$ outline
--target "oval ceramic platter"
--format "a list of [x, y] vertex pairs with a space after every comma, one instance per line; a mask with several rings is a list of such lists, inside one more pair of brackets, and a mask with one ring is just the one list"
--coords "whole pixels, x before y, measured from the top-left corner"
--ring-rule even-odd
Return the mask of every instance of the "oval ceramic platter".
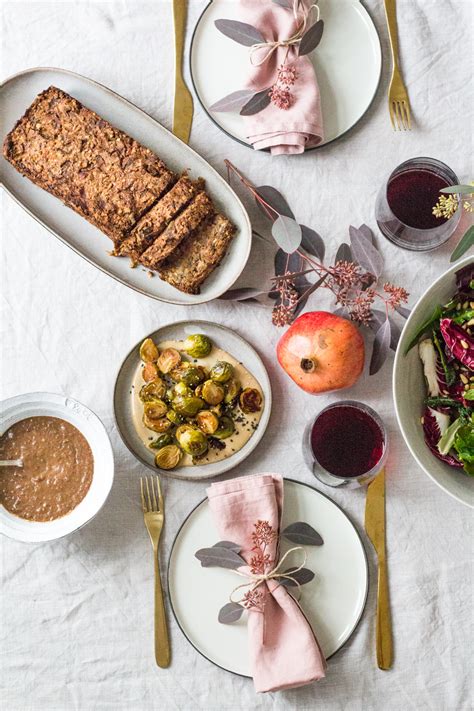
[[[196, 320], [178, 322], [162, 327], [156, 331], [143, 337], [134, 347], [126, 357], [121, 366], [116, 380], [114, 394], [114, 406], [115, 418], [119, 432], [124, 443], [130, 451], [137, 459], [152, 470], [175, 478], [191, 480], [208, 479], [219, 475], [239, 465], [256, 447], [264, 435], [271, 414], [272, 396], [270, 382], [265, 366], [258, 354], [250, 344], [234, 331], [207, 321]], [[154, 463], [155, 452], [144, 443], [135, 426], [134, 407], [135, 393], [132, 386], [138, 370], [141, 366], [139, 351], [142, 341], [148, 336], [156, 343], [172, 340], [184, 340], [188, 335], [202, 333], [208, 336], [216, 347], [225, 351], [238, 360], [258, 382], [264, 400], [263, 409], [258, 426], [246, 443], [236, 452], [220, 460], [192, 466], [179, 466], [171, 471], [158, 470]], [[148, 431], [151, 436], [155, 433]]]
[[[357, 531], [344, 512], [329, 498], [317, 490], [300, 482], [285, 479], [282, 529], [298, 520], [308, 523], [319, 532], [325, 543], [321, 546], [305, 546], [308, 567], [315, 573], [315, 579], [301, 587], [301, 606], [313, 628], [326, 659], [340, 649], [353, 633], [363, 614], [368, 592], [368, 566], [364, 547]], [[187, 639], [208, 660], [228, 671], [245, 676], [250, 676], [246, 622], [246, 613], [234, 624], [220, 624], [217, 619], [220, 608], [227, 602], [233, 589], [244, 581], [232, 571], [219, 568], [203, 568], [194, 555], [198, 549], [214, 545], [220, 538], [213, 521], [207, 498], [189, 514], [177, 534], [171, 552], [168, 571], [169, 597], [176, 620]], [[294, 545], [282, 539], [282, 554]]]
[[227, 215], [237, 227], [237, 233], [225, 259], [204, 284], [199, 296], [182, 293], [157, 277], [150, 279], [144, 268], [130, 269], [129, 259], [112, 257], [108, 254], [113, 244], [104, 234], [58, 200], [22, 176], [2, 157], [0, 161], [0, 177], [4, 188], [27, 212], [63, 242], [88, 261], [123, 284], [147, 296], [170, 303], [186, 305], [207, 302], [224, 293], [236, 280], [245, 266], [251, 248], [251, 228], [248, 216], [241, 202], [225, 181], [205, 160], [146, 113], [108, 88], [80, 75], [65, 70], [50, 68], [36, 68], [18, 74], [6, 80], [0, 87], [2, 140], [40, 92], [53, 85], [65, 91], [150, 149], [166, 162], [171, 169], [178, 173], [188, 168], [191, 178], [204, 177], [210, 195], [219, 209]]
[[[374, 99], [381, 78], [382, 58], [380, 41], [374, 23], [359, 0], [319, 0], [320, 16], [324, 21], [324, 34], [319, 46], [309, 55], [314, 64], [321, 94], [325, 138], [318, 148], [335, 140], [352, 128], [364, 115]], [[216, 29], [214, 21], [221, 18], [239, 20], [239, 3], [234, 0], [212, 0], [205, 9], [198, 22], [192, 40], [190, 62], [192, 79], [196, 93], [203, 107], [214, 122], [231, 137], [249, 146], [244, 131], [244, 122], [238, 114], [210, 112], [209, 107], [224, 96], [245, 86], [247, 68], [249, 59], [248, 48], [229, 39]]]

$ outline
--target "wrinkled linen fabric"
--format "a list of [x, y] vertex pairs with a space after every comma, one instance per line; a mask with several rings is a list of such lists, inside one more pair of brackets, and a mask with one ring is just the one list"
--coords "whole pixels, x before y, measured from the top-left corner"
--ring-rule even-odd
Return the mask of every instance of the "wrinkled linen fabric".
[[[397, 426], [391, 395], [392, 355], [377, 376], [368, 377], [368, 368], [351, 391], [314, 397], [300, 390], [278, 367], [273, 351], [282, 331], [272, 326], [269, 310], [258, 305], [221, 301], [190, 308], [158, 303], [120, 285], [65, 247], [2, 192], [1, 292], [2, 398], [39, 390], [67, 394], [91, 407], [103, 421], [114, 445], [115, 479], [109, 499], [97, 517], [79, 532], [50, 544], [32, 545], [1, 539], [0, 644], [0, 706], [7, 711], [430, 711], [472, 711], [472, 512], [445, 494], [420, 469], [405, 446]], [[207, 661], [188, 643], [169, 612], [173, 664], [166, 670], [156, 668], [153, 649], [153, 570], [150, 543], [143, 524], [138, 478], [147, 473], [122, 444], [114, 421], [112, 401], [116, 372], [125, 355], [144, 335], [174, 320], [205, 318], [233, 329], [254, 344], [268, 368], [273, 390], [273, 411], [265, 438], [231, 477], [272, 470], [318, 487], [303, 463], [301, 436], [308, 419], [341, 396], [364, 401], [381, 414], [391, 436], [387, 472], [387, 548], [395, 656], [393, 670], [381, 673], [375, 657], [376, 557], [363, 533], [364, 491], [320, 489], [345, 510], [363, 537], [370, 567], [370, 591], [363, 618], [349, 641], [329, 661], [324, 680], [298, 689], [257, 695], [252, 681], [226, 672]], [[391, 128], [385, 99], [390, 76], [389, 48], [383, 6], [379, 0], [365, 0], [383, 41], [384, 71], [377, 97], [363, 121], [340, 141], [300, 156], [273, 158], [232, 141], [212, 123], [196, 101], [191, 143], [223, 176], [227, 157], [257, 185], [271, 184], [282, 191], [299, 220], [318, 231], [325, 240], [328, 264], [342, 241], [348, 241], [348, 226], [368, 223], [385, 258], [384, 278], [402, 284], [410, 293], [411, 307], [429, 284], [447, 268], [456, 237], [434, 253], [418, 254], [401, 251], [380, 236], [373, 215], [376, 194], [386, 175], [403, 160], [419, 155], [438, 157], [452, 167], [462, 182], [473, 179], [471, 43], [473, 0], [397, 0], [401, 60], [415, 120], [412, 132], [394, 133]], [[103, 2], [3, 2], [2, 79], [31, 66], [59, 66], [82, 73], [114, 89], [169, 127], [172, 119], [173, 34], [171, 1], [119, 1]], [[204, 496], [209, 483], [163, 479], [167, 513], [161, 552], [164, 575], [174, 537], [185, 517]], [[260, 287], [271, 271], [274, 248], [255, 237], [250, 261], [237, 285]], [[237, 185], [256, 230], [270, 240], [268, 224], [245, 192]], [[190, 0], [187, 41], [207, 1]], [[308, 309], [327, 308], [332, 302], [329, 293], [320, 289], [309, 301]]]
[[[248, 630], [250, 663], [256, 691], [264, 692], [295, 688], [323, 678], [326, 666], [325, 660], [313, 631], [297, 602], [277, 580], [272, 579], [257, 588], [259, 594], [265, 586], [263, 608], [249, 611], [247, 624]], [[274, 474], [248, 476], [212, 484], [207, 491], [213, 518], [221, 538], [241, 545], [240, 554], [247, 563], [256, 555], [252, 539], [257, 521], [269, 524], [276, 536], [265, 549], [271, 560], [264, 572], [269, 573], [277, 566], [279, 545], [278, 539], [284, 502], [282, 477]], [[252, 588], [245, 587], [240, 590], [242, 595]], [[244, 566], [240, 571], [248, 573], [249, 567]]]
[[[262, 111], [256, 114], [244, 117], [247, 138], [256, 150], [270, 149], [272, 155], [289, 155], [303, 153], [305, 149], [318, 145], [324, 138], [320, 93], [317, 78], [312, 62], [305, 56], [298, 57], [297, 46], [280, 46], [270, 54], [266, 61], [261, 62], [268, 50], [268, 46], [253, 52], [253, 64], [249, 61], [249, 79], [246, 88], [259, 92], [275, 83], [279, 66], [285, 64], [295, 69], [297, 75], [295, 83], [291, 87], [292, 103], [288, 109], [279, 108], [272, 102]], [[258, 28], [268, 42], [283, 41], [293, 36], [302, 18], [301, 10], [296, 21], [292, 10], [278, 5], [271, 0], [241, 0], [241, 21]], [[307, 12], [312, 4], [310, 0], [303, 0], [304, 7]], [[309, 23], [314, 15], [309, 15]]]

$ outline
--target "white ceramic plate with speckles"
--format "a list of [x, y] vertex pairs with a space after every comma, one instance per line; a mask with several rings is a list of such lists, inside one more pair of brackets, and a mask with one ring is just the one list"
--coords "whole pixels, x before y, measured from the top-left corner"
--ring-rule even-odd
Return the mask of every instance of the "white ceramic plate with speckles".
[[[321, 546], [304, 546], [308, 561], [305, 565], [315, 573], [315, 579], [301, 587], [301, 606], [315, 633], [324, 654], [327, 659], [344, 645], [354, 632], [362, 616], [366, 602], [369, 584], [367, 559], [362, 541], [355, 527], [342, 509], [323, 493], [301, 482], [285, 479], [282, 529], [296, 521], [305, 521], [319, 532], [325, 543]], [[245, 676], [250, 676], [246, 620], [245, 612], [237, 623], [223, 624], [218, 622], [218, 611], [227, 601], [232, 590], [244, 580], [231, 570], [203, 567], [194, 555], [198, 549], [214, 545], [220, 539], [206, 498], [192, 510], [177, 533], [170, 556], [168, 573], [169, 597], [175, 617], [183, 633], [191, 644], [208, 660], [228, 671]], [[282, 554], [294, 545], [282, 540]]]
[[200, 295], [185, 294], [157, 277], [149, 278], [147, 270], [140, 268], [131, 269], [128, 258], [110, 257], [112, 242], [107, 236], [57, 199], [22, 176], [4, 158], [0, 156], [0, 177], [3, 187], [29, 214], [66, 245], [96, 267], [123, 284], [154, 299], [170, 303], [185, 305], [199, 304], [216, 298], [229, 289], [239, 276], [247, 262], [251, 245], [251, 225], [246, 211], [236, 194], [223, 178], [199, 155], [150, 116], [133, 104], [110, 89], [90, 79], [69, 71], [52, 68], [35, 68], [17, 74], [4, 81], [0, 88], [1, 113], [0, 130], [2, 141], [39, 93], [52, 85], [63, 90], [156, 153], [176, 174], [188, 169], [191, 178], [204, 177], [208, 191], [216, 206], [236, 225], [237, 231], [226, 256], [221, 264], [202, 285]]

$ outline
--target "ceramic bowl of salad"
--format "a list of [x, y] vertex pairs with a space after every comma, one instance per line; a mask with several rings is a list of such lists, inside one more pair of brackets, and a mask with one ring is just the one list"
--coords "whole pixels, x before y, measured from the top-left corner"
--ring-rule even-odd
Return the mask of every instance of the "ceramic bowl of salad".
[[419, 300], [406, 323], [399, 342], [395, 359], [393, 379], [394, 402], [398, 421], [402, 434], [414, 458], [427, 475], [446, 492], [459, 501], [474, 508], [474, 259], [470, 257], [458, 262], [434, 282]]

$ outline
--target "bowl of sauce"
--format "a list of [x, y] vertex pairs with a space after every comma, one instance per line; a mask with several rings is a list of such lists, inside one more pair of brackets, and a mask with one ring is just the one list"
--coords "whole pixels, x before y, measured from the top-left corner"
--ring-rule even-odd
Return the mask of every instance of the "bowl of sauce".
[[44, 393], [30, 393], [11, 398], [2, 402], [0, 421], [0, 460], [22, 460], [22, 466], [0, 466], [0, 532], [9, 537], [28, 542], [37, 542], [51, 540], [64, 536], [83, 526], [95, 516], [105, 502], [112, 486], [114, 469], [112, 448], [104, 426], [96, 415], [84, 405], [66, 396]]

